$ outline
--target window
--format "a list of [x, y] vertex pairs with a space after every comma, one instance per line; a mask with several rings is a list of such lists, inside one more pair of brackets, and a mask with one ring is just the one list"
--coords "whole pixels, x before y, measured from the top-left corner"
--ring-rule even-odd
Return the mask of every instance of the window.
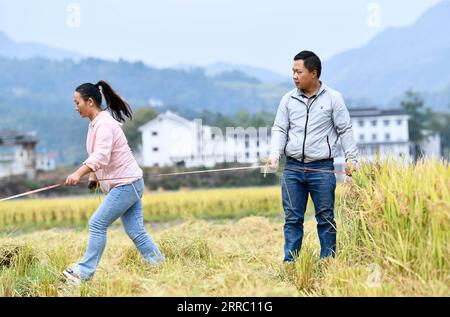
[[153, 150], [153, 152], [157, 152], [158, 151], [158, 147], [154, 147]]
[[213, 141], [215, 139], [215, 135], [216, 134], [212, 133], [211, 138]]
[[375, 141], [377, 140], [377, 134], [372, 134], [372, 140]]
[[387, 133], [385, 135], [385, 140], [388, 140], [386, 141], [390, 140], [390, 135], [391, 134]]
[[402, 125], [402, 120], [400, 119], [397, 120], [397, 125]]
[[384, 121], [384, 126], [389, 126], [390, 122], [390, 120], [384, 120], [383, 123]]
[[363, 120], [359, 120], [358, 123], [359, 127], [363, 127], [364, 125], [364, 121]]
[[377, 121], [376, 120], [372, 120], [371, 122], [372, 126], [375, 126], [373, 127], [377, 126]]
[[152, 136], [156, 136], [159, 134], [155, 131], [153, 131], [152, 134]]
[[360, 134], [359, 136], [359, 140], [362, 141], [364, 141], [364, 134]]

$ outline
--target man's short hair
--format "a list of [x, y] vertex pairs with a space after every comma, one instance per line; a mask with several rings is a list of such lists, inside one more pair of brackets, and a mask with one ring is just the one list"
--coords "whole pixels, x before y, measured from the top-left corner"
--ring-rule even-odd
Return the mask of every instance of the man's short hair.
[[313, 52], [304, 50], [299, 53], [294, 57], [294, 61], [299, 60], [303, 60], [305, 68], [307, 68], [310, 72], [314, 70], [317, 70], [317, 74], [318, 78], [320, 78], [321, 72], [321, 62], [318, 56]]

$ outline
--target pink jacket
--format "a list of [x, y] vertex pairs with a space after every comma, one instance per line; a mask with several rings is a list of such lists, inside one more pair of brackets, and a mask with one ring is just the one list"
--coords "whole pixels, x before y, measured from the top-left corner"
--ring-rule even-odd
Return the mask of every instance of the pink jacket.
[[118, 178], [118, 179], [106, 181], [100, 181], [100, 187], [103, 193], [107, 194], [113, 187], [129, 184], [143, 177], [143, 172], [137, 163], [128, 144], [126, 137], [122, 129], [122, 124], [115, 120], [108, 111], [102, 111], [90, 122], [87, 137], [86, 145], [89, 156], [82, 164], [85, 164], [95, 172], [97, 179], [103, 179]]

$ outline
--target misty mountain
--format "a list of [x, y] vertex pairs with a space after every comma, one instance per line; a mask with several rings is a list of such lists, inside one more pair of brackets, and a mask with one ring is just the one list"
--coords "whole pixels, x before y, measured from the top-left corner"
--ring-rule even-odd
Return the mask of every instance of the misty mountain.
[[284, 76], [276, 72], [259, 67], [230, 63], [220, 62], [201, 67], [188, 64], [179, 64], [173, 67], [175, 69], [185, 70], [189, 70], [197, 68], [202, 68], [207, 76], [211, 77], [215, 77], [219, 76], [223, 74], [236, 73], [242, 73], [247, 75], [248, 77], [256, 79], [263, 83], [274, 84], [278, 84], [283, 83], [290, 80], [289, 76]]
[[222, 73], [212, 78], [206, 75], [202, 69], [183, 70], [161, 69], [150, 67], [141, 62], [111, 61], [90, 58], [77, 61], [69, 60], [58, 61], [41, 58], [20, 59], [0, 58], [0, 130], [9, 129], [19, 129], [23, 131], [36, 131], [40, 139], [38, 149], [55, 150], [59, 152], [61, 163], [78, 162], [86, 155], [84, 146], [87, 121], [80, 118], [73, 103], [73, 92], [78, 85], [85, 82], [96, 82], [101, 79], [107, 80], [130, 104], [135, 110], [157, 100], [161, 105], [161, 109], [169, 107], [178, 109], [179, 114], [199, 113], [203, 109], [213, 112], [220, 112], [224, 114], [231, 114], [243, 110], [255, 112], [264, 110], [275, 113], [279, 100], [287, 88], [262, 83], [258, 80], [239, 72]]
[[32, 43], [22, 43], [16, 42], [11, 39], [4, 33], [0, 31], [0, 56], [10, 58], [25, 59], [33, 57], [42, 57], [54, 60], [75, 59], [79, 59], [83, 56], [77, 53], [48, 46], [40, 44]]
[[276, 84], [284, 82], [290, 79], [289, 76], [284, 76], [275, 72], [263, 68], [257, 67], [228, 63], [215, 63], [205, 67], [205, 73], [210, 76], [215, 76], [221, 73], [227, 72], [238, 71], [246, 74], [259, 80], [264, 83]]
[[343, 92], [344, 95], [355, 99], [364, 98], [371, 100], [375, 105], [384, 105], [395, 106], [406, 90], [411, 89], [425, 94], [427, 103], [435, 109], [446, 110], [450, 100], [441, 97], [447, 96], [450, 88], [450, 40], [449, 36], [450, 26], [450, 1], [443, 1], [431, 8], [423, 14], [410, 26], [399, 28], [389, 28], [377, 35], [363, 47], [349, 50], [335, 56], [324, 62], [323, 78], [327, 81], [329, 85]]

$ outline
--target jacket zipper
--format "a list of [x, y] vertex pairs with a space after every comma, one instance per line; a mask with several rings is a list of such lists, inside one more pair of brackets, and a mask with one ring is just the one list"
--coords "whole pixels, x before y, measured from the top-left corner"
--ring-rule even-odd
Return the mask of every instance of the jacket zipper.
[[302, 152], [302, 163], [304, 163], [305, 157], [305, 146], [307, 130], [307, 126], [309, 117], [309, 111], [316, 99], [322, 94], [324, 90], [316, 96], [309, 106], [310, 107], [306, 106], [307, 108], [307, 115], [305, 124], [304, 135], [303, 145]]
[[304, 133], [304, 137], [302, 151], [302, 163], [304, 163], [305, 145], [307, 129], [307, 125], [309, 117], [309, 109], [307, 106], [307, 115], [305, 124]]
[[331, 158], [331, 148], [329, 142], [329, 137], [327, 134], [327, 142], [329, 150], [329, 158]]

